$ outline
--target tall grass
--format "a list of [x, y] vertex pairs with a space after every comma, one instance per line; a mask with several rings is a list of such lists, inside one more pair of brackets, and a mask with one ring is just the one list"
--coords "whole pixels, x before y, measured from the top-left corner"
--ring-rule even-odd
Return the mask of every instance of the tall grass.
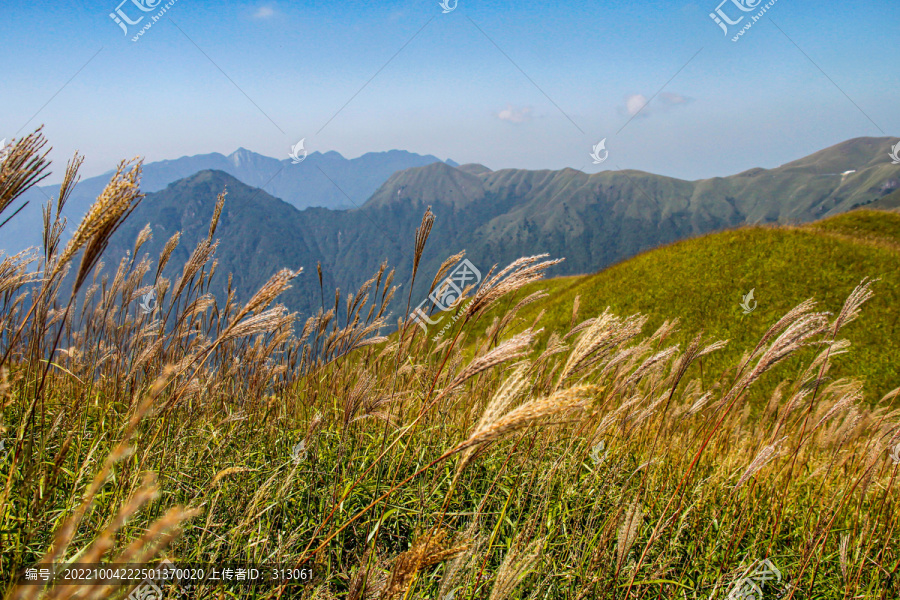
[[[555, 262], [531, 256], [489, 273], [446, 336], [435, 342], [406, 319], [386, 338], [394, 275], [385, 265], [353, 295], [335, 293], [333, 304], [302, 321], [276, 301], [300, 270], [280, 271], [243, 304], [229, 287], [218, 300], [209, 286], [215, 263], [217, 217], [174, 281], [161, 274], [179, 240], [177, 233], [155, 260], [140, 253], [153, 231], [143, 230], [128, 257], [101, 256], [111, 235], [140, 201], [140, 161], [124, 162], [66, 245], [61, 214], [81, 162], [77, 155], [69, 165], [58, 200], [46, 206], [44, 247], [36, 253], [5, 257], [0, 264], [0, 362], [3, 429], [0, 568], [7, 598], [122, 598], [131, 590], [104, 584], [44, 588], [12, 581], [26, 566], [101, 562], [156, 563], [161, 557], [204, 564], [230, 561], [315, 566], [314, 585], [257, 587], [251, 596], [267, 598], [723, 598], [755, 562], [768, 557], [784, 576], [764, 589], [767, 598], [900, 598], [897, 466], [889, 454], [900, 441], [900, 411], [890, 408], [897, 389], [873, 407], [863, 403], [860, 383], [827, 378], [830, 366], [852, 347], [842, 334], [878, 286], [864, 279], [837, 315], [820, 312], [812, 299], [791, 310], [710, 387], [698, 378], [698, 361], [726, 344], [697, 335], [685, 348], [671, 342], [677, 322], [646, 333], [646, 316], [603, 313], [582, 318], [576, 301], [568, 329], [552, 332], [543, 352], [533, 351], [541, 317], [520, 335], [509, 335], [521, 307], [544, 298], [517, 296]], [[0, 174], [0, 211], [10, 206], [45, 170], [40, 131], [16, 143]], [[206, 585], [189, 592], [197, 598], [250, 597], [246, 588]], [[782, 373], [785, 360], [811, 348], [819, 350], [800, 376]], [[434, 220], [428, 211], [415, 239], [416, 270]], [[760, 380], [783, 381], [768, 399], [754, 396]], [[149, 314], [139, 304], [153, 290], [158, 304]], [[514, 307], [487, 322], [501, 301]], [[101, 272], [101, 257], [115, 265]]]

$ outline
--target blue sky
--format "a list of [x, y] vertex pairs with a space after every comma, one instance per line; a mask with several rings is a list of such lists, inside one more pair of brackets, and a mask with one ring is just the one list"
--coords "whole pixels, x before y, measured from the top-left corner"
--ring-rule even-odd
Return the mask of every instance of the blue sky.
[[[637, 169], [689, 179], [731, 174], [756, 166], [773, 167], [852, 137], [900, 135], [900, 71], [896, 67], [900, 3], [890, 0], [856, 2], [779, 0], [735, 43], [730, 38], [762, 5], [745, 14], [729, 0], [721, 9], [732, 18], [748, 15], [725, 36], [709, 16], [720, 0], [689, 2], [494, 2], [459, 0], [456, 9], [444, 15], [437, 0], [333, 2], [219, 2], [179, 0], [134, 43], [131, 38], [167, 0], [126, 0], [120, 9], [133, 20], [148, 15], [126, 35], [109, 16], [120, 0], [2, 1], [0, 31], [8, 57], [0, 65], [0, 138], [20, 137], [42, 123], [53, 148], [54, 182], [75, 149], [86, 155], [84, 176], [106, 172], [120, 159], [140, 155], [151, 161], [209, 152], [229, 153], [240, 147], [282, 159], [301, 137], [309, 151], [335, 150], [348, 157], [396, 148], [499, 168]], [[606, 163], [593, 165], [588, 152], [603, 137], [610, 154]], [[157, 5], [152, 12], [141, 12], [133, 2]]]

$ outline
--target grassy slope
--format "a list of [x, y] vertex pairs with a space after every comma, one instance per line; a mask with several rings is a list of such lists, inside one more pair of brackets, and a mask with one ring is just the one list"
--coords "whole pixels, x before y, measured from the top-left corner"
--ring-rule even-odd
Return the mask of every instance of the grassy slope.
[[[638, 337], [632, 320], [607, 319], [585, 336], [595, 363], [574, 373], [588, 362], [583, 347], [539, 356], [518, 339], [488, 353], [490, 339], [475, 340], [480, 355], [468, 363], [459, 345], [433, 351], [424, 335], [376, 348], [372, 334], [385, 326], [387, 277], [355, 296], [343, 329], [329, 312], [311, 318], [302, 342], [293, 337], [295, 321], [274, 305], [289, 276], [276, 277], [244, 307], [209, 299], [215, 258], [198, 250], [161, 310], [142, 315], [133, 302], [158, 281], [150, 260], [129, 263], [97, 289], [97, 310], [62, 313], [61, 279], [76, 257], [55, 251], [58, 220], [47, 233], [50, 269], [36, 271], [41, 288], [30, 310], [8, 300], [30, 293], [29, 257], [11, 257], [1, 275], [0, 331], [25, 333], [5, 335], [10, 352], [0, 358], [0, 547], [0, 596], [25, 600], [78, 596], [81, 600], [123, 599], [133, 586], [61, 586], [45, 593], [31, 584], [7, 594], [14, 574], [45, 556], [45, 566], [103, 561], [149, 564], [157, 556], [203, 564], [242, 563], [315, 566], [318, 581], [279, 589], [270, 583], [198, 584], [181, 598], [319, 599], [597, 600], [723, 599], [759, 557], [770, 557], [785, 579], [765, 584], [766, 600], [900, 599], [900, 512], [896, 511], [900, 444], [895, 413], [859, 405], [850, 386], [827, 386], [807, 411], [771, 403], [764, 419], [754, 420], [744, 393], [748, 380], [707, 390], [673, 376], [685, 355], [653, 356], [653, 338]], [[740, 323], [748, 329], [769, 318], [775, 280], [785, 306], [793, 285], [806, 297], [811, 286], [833, 304], [843, 264], [893, 272], [896, 223], [864, 212], [802, 230], [746, 230], [685, 242], [626, 262], [598, 276], [549, 282], [562, 302], [545, 299], [563, 334], [568, 328], [567, 303], [583, 286], [594, 311], [612, 299], [643, 309], [683, 307], [689, 331], [708, 296], [702, 326], [716, 330], [733, 321], [734, 290], [680, 284], [750, 272], [762, 291], [760, 311]], [[91, 247], [101, 248], [112, 225], [103, 215], [120, 214], [134, 198], [137, 170], [118, 178], [87, 224]], [[0, 176], [0, 197], [13, 195], [16, 177], [33, 178], [41, 169], [42, 137], [32, 136], [15, 147], [6, 165], [25, 165], [14, 178]], [[802, 313], [789, 319], [795, 338], [827, 343], [825, 318]], [[490, 291], [498, 303], [547, 265], [522, 266]], [[863, 326], [876, 330], [893, 308], [888, 280]], [[465, 336], [479, 337], [484, 321], [465, 326]], [[225, 212], [218, 235], [227, 236], [226, 220], [246, 217]], [[769, 375], [791, 375], [791, 365], [777, 365]], [[661, 291], [650, 299], [645, 290], [655, 282]], [[148, 597], [149, 581], [134, 596]]]
[[[799, 228], [773, 228], [749, 227], [686, 240], [639, 255], [593, 275], [546, 280], [523, 290], [523, 295], [542, 288], [551, 295], [547, 300], [527, 306], [519, 313], [521, 328], [531, 324], [540, 310], [546, 311], [539, 324], [548, 331], [561, 330], [570, 322], [574, 298], [579, 295], [579, 320], [595, 316], [608, 307], [620, 316], [640, 312], [650, 317], [646, 330], [654, 329], [666, 319], [681, 318], [677, 340], [686, 343], [691, 332], [704, 330], [708, 339], [730, 339], [729, 349], [709, 357], [707, 365], [713, 372], [735, 362], [736, 354], [753, 345], [776, 320], [801, 301], [811, 297], [818, 301], [820, 310], [839, 312], [844, 299], [863, 277], [881, 278], [875, 287], [876, 297], [866, 305], [860, 318], [844, 331], [853, 345], [829, 375], [834, 378], [850, 374], [865, 379], [870, 401], [900, 385], [900, 368], [892, 351], [900, 335], [900, 214], [866, 210], [859, 210]], [[739, 305], [744, 294], [754, 287], [758, 308], [748, 316], [743, 315]]]

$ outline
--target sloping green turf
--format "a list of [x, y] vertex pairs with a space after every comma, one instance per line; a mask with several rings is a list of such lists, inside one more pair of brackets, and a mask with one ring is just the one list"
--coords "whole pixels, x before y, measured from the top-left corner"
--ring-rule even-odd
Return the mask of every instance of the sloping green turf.
[[[865, 277], [881, 280], [874, 285], [875, 297], [865, 305], [861, 317], [841, 332], [853, 344], [848, 353], [836, 359], [837, 367], [828, 375], [834, 379], [847, 375], [866, 380], [867, 399], [874, 401], [900, 384], [900, 213], [859, 210], [801, 227], [748, 227], [698, 237], [649, 251], [592, 275], [547, 280], [524, 289], [520, 298], [537, 289], [545, 289], [550, 297], [521, 309], [515, 330], [531, 325], [540, 310], [546, 311], [538, 325], [544, 327], [543, 342], [550, 331], [568, 331], [574, 299], [580, 297], [578, 321], [599, 314], [607, 307], [619, 315], [642, 313], [651, 317], [645, 332], [652, 333], [664, 320], [679, 318], [679, 331], [672, 341], [684, 344], [699, 331], [704, 331], [707, 339], [730, 339], [729, 348], [703, 360], [705, 373], [720, 373], [754, 345], [774, 322], [804, 299], [815, 298], [819, 309], [837, 313], [850, 292]], [[740, 307], [742, 296], [754, 288], [757, 308], [746, 316]], [[762, 382], [757, 393], [770, 392], [772, 382]], [[790, 374], [791, 364], [780, 375]]]

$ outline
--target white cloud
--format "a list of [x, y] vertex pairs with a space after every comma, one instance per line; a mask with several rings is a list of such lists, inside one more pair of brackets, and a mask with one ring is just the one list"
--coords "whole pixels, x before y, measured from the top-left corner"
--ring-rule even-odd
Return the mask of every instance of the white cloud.
[[513, 123], [522, 123], [531, 120], [533, 108], [531, 106], [521, 107], [516, 107], [510, 104], [508, 104], [506, 108], [500, 111], [496, 116], [501, 120]]
[[256, 19], [267, 19], [272, 17], [275, 15], [275, 11], [272, 7], [268, 6], [260, 6], [256, 11], [253, 16]]
[[670, 106], [673, 105], [678, 105], [690, 103], [693, 99], [681, 95], [681, 94], [667, 92], [663, 92], [658, 95], [659, 100], [663, 103]]
[[633, 94], [626, 97], [625, 102], [626, 110], [631, 117], [639, 113], [643, 107], [647, 104], [647, 98], [642, 94]]
[[620, 108], [620, 112], [625, 115], [632, 117], [638, 116], [644, 118], [658, 112], [665, 112], [677, 106], [682, 106], [692, 102], [693, 98], [687, 97], [677, 93], [669, 92], [661, 92], [650, 102], [647, 97], [643, 94], [638, 93], [629, 95], [625, 97], [625, 106]]

